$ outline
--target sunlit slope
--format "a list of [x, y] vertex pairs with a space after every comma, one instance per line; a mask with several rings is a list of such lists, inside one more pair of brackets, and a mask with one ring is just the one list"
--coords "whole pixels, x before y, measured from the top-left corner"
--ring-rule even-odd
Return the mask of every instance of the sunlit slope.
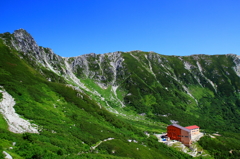
[[220, 130], [231, 129], [231, 131], [239, 131], [240, 100], [239, 97], [240, 84], [239, 75], [239, 56], [230, 54], [228, 55], [195, 55], [183, 57], [179, 56], [166, 56], [151, 52], [134, 51], [130, 52], [118, 52], [103, 54], [92, 54], [82, 55], [77, 57], [69, 58], [68, 61], [72, 67], [73, 72], [85, 85], [89, 90], [98, 92], [101, 95], [93, 95], [97, 100], [107, 107], [109, 106], [118, 111], [133, 111], [146, 117], [169, 123], [170, 120], [177, 120], [183, 125], [197, 124], [203, 128], [207, 129]]
[[[27, 152], [35, 152], [31, 155], [40, 155], [52, 156], [56, 155], [65, 158], [68, 153], [73, 157], [85, 156], [112, 157], [117, 156], [137, 158], [141, 157], [150, 158], [155, 156], [165, 158], [173, 157], [180, 158], [182, 155], [146, 136], [143, 132], [158, 133], [164, 132], [171, 119], [177, 121], [183, 126], [198, 125], [207, 132], [228, 132], [233, 135], [232, 140], [239, 133], [240, 121], [240, 99], [239, 95], [240, 85], [240, 61], [239, 56], [231, 54], [223, 55], [166, 56], [151, 52], [136, 51], [126, 52], [119, 51], [105, 54], [87, 54], [75, 57], [64, 58], [57, 55], [50, 49], [38, 46], [30, 34], [21, 28], [12, 34], [8, 33], [0, 34], [1, 41], [0, 74], [0, 84], [16, 101], [15, 110], [22, 117], [39, 126], [40, 135], [36, 134], [20, 135], [14, 134], [7, 131], [7, 125], [4, 118], [0, 115], [1, 131], [11, 137], [3, 140], [3, 148], [11, 147], [12, 140], [25, 141], [27, 147], [32, 144], [37, 150], [28, 150], [23, 154], [24, 149], [19, 150], [15, 149], [11, 150], [13, 154], [27, 157]], [[201, 145], [215, 155], [213, 147]], [[224, 152], [220, 148], [219, 152], [229, 153], [230, 149], [224, 146]], [[128, 139], [134, 139], [139, 143], [129, 143]], [[227, 136], [221, 136], [225, 140]]]
[[[137, 158], [185, 158], [186, 156], [157, 142], [154, 137], [147, 138], [143, 131], [136, 128], [113, 114], [108, 112], [95, 101], [86, 94], [75, 90], [71, 87], [66, 85], [66, 82], [61, 83], [62, 77], [52, 74], [51, 70], [41, 68], [42, 71], [38, 72], [38, 68], [36, 69], [29, 65], [29, 59], [23, 58], [22, 53], [8, 47], [4, 45], [2, 40], [0, 40], [0, 85], [13, 97], [16, 102], [15, 108], [16, 112], [24, 118], [37, 125], [39, 129], [39, 134], [23, 133], [25, 134], [16, 134], [9, 131], [5, 122], [2, 116], [0, 116], [1, 127], [0, 128], [1, 133], [0, 150], [8, 152], [13, 158], [77, 158], [81, 157], [106, 158], [124, 157]], [[103, 143], [94, 149], [93, 148], [100, 142], [110, 138], [112, 139]], [[134, 139], [139, 143], [129, 143], [127, 139]], [[52, 79], [60, 79], [55, 81], [49, 81], [47, 76], [51, 76]]]
[[217, 55], [213, 56], [203, 55], [196, 55], [185, 57], [169, 56], [165, 56], [153, 53], [141, 52], [135, 52], [131, 53], [123, 53], [123, 55], [129, 75], [121, 85], [124, 89], [128, 91], [126, 96], [124, 97], [124, 101], [127, 106], [131, 107], [140, 113], [146, 113], [149, 117], [156, 118], [163, 121], [176, 120], [184, 125], [197, 124], [204, 128], [219, 130], [220, 129], [224, 130], [230, 128], [235, 131], [238, 131], [240, 101], [239, 98], [239, 90], [240, 82], [237, 70], [237, 66], [239, 59], [234, 55]]
[[18, 50], [19, 56], [34, 68], [36, 71], [41, 73], [41, 76], [49, 81], [70, 84], [90, 97], [98, 103], [98, 105], [105, 107], [107, 110], [126, 117], [130, 119], [136, 119], [136, 114], [141, 114], [143, 118], [151, 118], [157, 121], [161, 121], [169, 124], [171, 120], [177, 120], [183, 125], [197, 124], [201, 127], [206, 129], [239, 131], [240, 102], [239, 98], [240, 82], [239, 78], [240, 74], [240, 63], [239, 56], [231, 54], [225, 55], [166, 56], [151, 52], [134, 51], [128, 52], [117, 52], [102, 54], [87, 54], [75, 57], [64, 58], [57, 55], [50, 49], [38, 46], [31, 35], [21, 28], [12, 34], [8, 33], [1, 34], [1, 38], [13, 49]]

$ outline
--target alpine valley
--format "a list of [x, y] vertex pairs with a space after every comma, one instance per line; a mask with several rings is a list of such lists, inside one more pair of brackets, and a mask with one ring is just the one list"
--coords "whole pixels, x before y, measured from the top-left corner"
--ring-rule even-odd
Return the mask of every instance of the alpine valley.
[[[22, 28], [11, 33], [0, 34], [0, 158], [28, 159], [33, 158], [65, 159], [82, 158], [137, 158], [141, 159], [162, 158], [178, 159], [185, 158], [230, 158], [235, 159], [240, 157], [240, 57], [234, 54], [214, 55], [167, 56], [152, 52], [135, 51], [125, 52], [118, 51], [113, 53], [99, 54], [92, 53], [74, 57], [60, 57], [50, 49], [38, 45], [30, 34]], [[171, 121], [177, 121], [181, 126], [198, 125], [205, 135], [195, 144], [195, 150], [203, 152], [196, 155], [181, 151], [176, 145], [171, 147], [159, 142], [155, 134], [165, 133], [167, 125], [171, 124]], [[189, 152], [194, 148], [190, 147]]]

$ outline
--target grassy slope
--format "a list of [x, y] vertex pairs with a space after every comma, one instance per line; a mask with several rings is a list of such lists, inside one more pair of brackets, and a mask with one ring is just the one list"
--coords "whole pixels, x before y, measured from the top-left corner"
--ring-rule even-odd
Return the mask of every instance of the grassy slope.
[[[170, 119], [178, 120], [185, 126], [193, 124], [199, 125], [203, 128], [211, 130], [230, 131], [236, 131], [238, 122], [232, 120], [240, 118], [226, 118], [231, 114], [230, 116], [236, 116], [238, 112], [238, 108], [234, 109], [235, 105], [239, 98], [236, 94], [228, 95], [223, 92], [216, 94], [211, 85], [203, 80], [201, 84], [206, 87], [201, 87], [189, 72], [185, 70], [179, 59], [173, 59], [176, 57], [167, 57], [168, 63], [173, 64], [175, 66], [166, 64], [165, 68], [156, 67], [156, 63], [152, 62], [152, 70], [156, 73], [156, 77], [153, 75], [148, 67], [148, 62], [144, 56], [148, 53], [142, 53], [138, 56], [141, 61], [141, 63], [127, 53], [123, 56], [127, 64], [128, 70], [130, 70], [129, 77], [121, 82], [118, 90], [117, 91], [119, 95], [119, 99], [123, 99], [123, 95], [129, 94], [133, 95], [125, 97], [125, 102], [130, 104], [123, 109], [119, 109], [115, 103], [117, 100], [113, 99], [110, 91], [112, 87], [108, 87], [106, 90], [100, 88], [92, 79], [85, 79], [83, 81], [87, 87], [93, 90], [97, 90], [107, 101], [111, 106], [120, 112], [127, 115], [127, 117], [121, 117], [127, 122], [137, 127], [143, 131], [156, 132], [160, 133], [165, 131], [166, 125], [158, 121], [162, 121], [168, 123]], [[189, 91], [199, 103], [198, 104], [188, 95], [182, 92], [183, 90], [179, 83], [167, 76], [163, 76], [157, 73], [159, 69], [163, 71], [169, 71], [172, 76], [175, 76], [183, 81], [185, 85], [189, 87]], [[231, 59], [227, 58], [227, 62], [225, 57], [222, 56], [217, 59], [207, 59], [214, 61], [211, 65], [216, 65], [219, 69], [226, 68], [228, 69], [223, 71], [232, 72], [231, 66], [232, 67]], [[222, 75], [224, 79], [220, 79], [219, 81], [215, 81], [210, 75], [206, 74], [207, 78], [214, 81], [220, 86], [219, 90], [224, 89], [221, 87], [230, 87], [217, 82], [225, 80], [228, 84], [232, 84], [236, 77], [228, 77], [223, 73]], [[155, 120], [148, 121], [146, 117], [138, 117], [137, 116], [134, 111], [139, 113], [146, 112], [147, 116]], [[171, 114], [169, 118], [154, 115], [153, 113], [158, 114], [167, 114], [171, 111]], [[190, 64], [192, 61], [191, 57], [184, 57]], [[214, 62], [219, 60], [225, 65], [222, 65]], [[166, 91], [165, 87], [171, 88], [171, 91]], [[157, 83], [154, 78], [161, 79]], [[176, 70], [170, 69], [173, 67], [179, 68]], [[101, 101], [97, 96], [96, 101]], [[187, 73], [186, 77], [181, 76]], [[235, 81], [236, 86], [240, 85]], [[199, 61], [204, 65], [203, 61]], [[134, 118], [130, 118], [131, 114]], [[237, 112], [232, 112], [233, 109]], [[228, 105], [225, 104], [227, 100]], [[192, 65], [196, 65], [194, 62]], [[219, 110], [220, 107], [223, 110]]]
[[[203, 60], [199, 60], [201, 65], [205, 66], [206, 61], [210, 62], [204, 71], [206, 77], [218, 85], [218, 92], [216, 93], [212, 86], [207, 81], [201, 80], [201, 84], [205, 87], [200, 86], [190, 73], [186, 71], [179, 59], [169, 56], [164, 56], [164, 58], [168, 60], [164, 67], [154, 65], [154, 59], [152, 62], [152, 68], [159, 82], [157, 85], [153, 80], [154, 76], [145, 72], [147, 69], [141, 66], [146, 66], [143, 56], [147, 53], [138, 53], [138, 57], [145, 64], [141, 64], [127, 53], [124, 56], [128, 69], [132, 72], [124, 87], [133, 95], [125, 97], [125, 103], [131, 103], [127, 105], [140, 112], [146, 112], [148, 116], [154, 119], [167, 122], [171, 119], [179, 121], [184, 126], [196, 124], [210, 132], [219, 131], [222, 133], [229, 134], [218, 137], [220, 142], [214, 139], [208, 141], [206, 136], [200, 140], [201, 146], [208, 151], [216, 158], [236, 158], [239, 154], [239, 149], [237, 137], [239, 134], [239, 126], [240, 120], [239, 115], [239, 96], [235, 89], [239, 91], [239, 77], [236, 76], [232, 69], [233, 65], [231, 57], [221, 56], [212, 57], [208, 56], [203, 56]], [[189, 91], [198, 102], [198, 106], [191, 97], [181, 92], [182, 88], [172, 77], [161, 74], [161, 70], [168, 71], [171, 76], [177, 77], [183, 81], [185, 85], [189, 87]], [[184, 57], [186, 61], [197, 67], [192, 57]], [[167, 114], [172, 113], [168, 117], [156, 116], [158, 114]], [[195, 74], [202, 78], [197, 71], [193, 69]], [[152, 111], [155, 115], [150, 115]], [[204, 144], [206, 140], [209, 144]], [[172, 71], [171, 68], [177, 68]], [[167, 90], [163, 88], [171, 88]], [[150, 100], [146, 100], [147, 96]], [[135, 66], [139, 68], [136, 70]], [[233, 152], [229, 153], [231, 149]], [[230, 146], [231, 141], [233, 144]], [[217, 145], [221, 147], [216, 147]]]
[[[214, 82], [217, 86], [217, 91], [216, 93], [211, 84], [201, 75], [197, 66], [196, 61], [192, 56], [182, 58], [196, 68], [192, 68], [192, 73], [185, 69], [182, 62], [178, 57], [172, 56], [166, 56], [158, 55], [163, 63], [163, 67], [157, 63], [157, 58], [153, 58], [151, 61], [152, 69], [155, 74], [155, 77], [149, 70], [148, 63], [145, 57], [148, 53], [143, 52], [131, 53], [138, 57], [139, 61], [134, 58], [128, 53], [123, 53], [127, 69], [130, 73], [130, 75], [122, 85], [123, 89], [128, 91], [131, 95], [124, 98], [127, 107], [130, 107], [139, 113], [146, 113], [151, 118], [168, 123], [171, 119], [179, 121], [181, 125], [191, 125], [196, 124], [205, 129], [221, 130], [225, 131], [226, 129], [237, 132], [239, 131], [239, 120], [240, 122], [239, 113], [240, 109], [239, 104], [239, 95], [238, 91], [240, 86], [239, 78], [234, 72], [232, 68], [234, 65], [230, 56], [208, 56], [200, 55], [198, 56], [200, 65], [202, 66], [205, 77]], [[198, 103], [186, 93], [182, 86], [183, 85], [189, 88], [189, 91]], [[200, 84], [193, 76], [196, 75], [200, 78]], [[170, 115], [167, 117], [160, 116], [164, 114], [169, 114]], [[174, 79], [176, 77], [178, 81]]]
[[202, 138], [199, 142], [203, 149], [207, 150], [214, 158], [220, 159], [224, 159], [228, 158], [233, 159], [239, 158], [240, 154], [240, 138], [239, 133], [235, 133], [223, 132], [224, 133], [220, 134], [222, 136], [211, 135], [213, 137], [206, 136]]
[[116, 99], [116, 98], [111, 91], [111, 87], [110, 85], [107, 89], [103, 89], [98, 86], [92, 79], [84, 79], [80, 81], [82, 82], [92, 91], [96, 90], [97, 92], [101, 94], [101, 97], [105, 99], [103, 100], [98, 96], [91, 94], [91, 98], [95, 99], [100, 104], [105, 107], [110, 111], [115, 111], [119, 112], [120, 115], [115, 115], [117, 116], [125, 121], [130, 124], [133, 125], [143, 131], [153, 132], [157, 133], [161, 132], [165, 132], [166, 128], [167, 125], [161, 122], [155, 121], [142, 116], [131, 110], [126, 107], [127, 108], [122, 109], [120, 106], [119, 100], [123, 101], [123, 98], [126, 93], [125, 91], [119, 88], [117, 91], [118, 99]]
[[[169, 61], [165, 64], [165, 68], [162, 68], [152, 61], [152, 69], [155, 73], [155, 78], [148, 67], [148, 62], [144, 57], [148, 53], [138, 53], [138, 57], [141, 62], [134, 58], [128, 53], [124, 53], [124, 57], [130, 76], [121, 82], [119, 90], [129, 95], [124, 97], [125, 103], [129, 103], [125, 108], [120, 111], [128, 116], [134, 115], [136, 119], [136, 115], [134, 111], [141, 113], [145, 112], [147, 116], [153, 119], [148, 124], [145, 116], [140, 118], [143, 120], [128, 120], [127, 118], [123, 117], [125, 121], [137, 127], [143, 131], [156, 132], [160, 133], [165, 131], [166, 125], [162, 124], [162, 130], [160, 121], [168, 123], [170, 119], [178, 120], [183, 125], [197, 124], [208, 131], [215, 131], [217, 130], [222, 132], [229, 131], [239, 131], [239, 108], [237, 107], [239, 104], [239, 95], [232, 90], [238, 89], [239, 85], [238, 79], [232, 69], [233, 65], [230, 57], [221, 56], [217, 57], [212, 57], [206, 56], [200, 57], [206, 60], [199, 60], [201, 65], [204, 66], [206, 61], [212, 61], [205, 69], [205, 77], [217, 84], [218, 88], [217, 94], [211, 85], [211, 84], [204, 79], [201, 79], [201, 86], [196, 80], [190, 72], [185, 69], [180, 60], [173, 57], [163, 56]], [[86, 85], [90, 88], [94, 88], [110, 101], [107, 102], [111, 103], [111, 100], [107, 97], [111, 96], [110, 87], [105, 90], [97, 86], [92, 79], [86, 79]], [[195, 100], [185, 93], [183, 93], [183, 88], [172, 77], [163, 75], [159, 71], [168, 71], [171, 75], [181, 79], [188, 88], [190, 92], [198, 102], [198, 106], [195, 101]], [[238, 146], [233, 147], [235, 150], [233, 154], [229, 154], [230, 150], [227, 145], [223, 145], [227, 151], [224, 152], [226, 158], [231, 158], [235, 157], [239, 150]], [[203, 148], [209, 150], [214, 157], [218, 157], [218, 153], [212, 153], [214, 149], [203, 144]], [[183, 58], [197, 68], [196, 62], [190, 57], [185, 57]], [[222, 140], [234, 140], [234, 136], [223, 136]], [[153, 114], [168, 114], [169, 112], [172, 114], [168, 117], [157, 116]], [[198, 69], [193, 69], [192, 71], [201, 78], [203, 78], [200, 74]], [[234, 76], [228, 76], [225, 72], [230, 72]], [[114, 101], [111, 106], [118, 110], [118, 107], [114, 106]], [[160, 79], [157, 83], [154, 78]], [[200, 142], [206, 141], [204, 137]], [[166, 91], [166, 87], [172, 91]], [[206, 73], [208, 71], [213, 72], [210, 74]], [[175, 70], [170, 68], [178, 68]], [[153, 124], [154, 119], [156, 124]], [[221, 61], [220, 63], [215, 61]], [[102, 145], [107, 145], [106, 143]]]
[[[77, 92], [66, 86], [60, 83], [49, 82], [37, 72], [18, 57], [18, 53], [14, 50], [10, 50], [8, 47], [4, 46], [0, 39], [0, 85], [4, 87], [15, 99], [17, 104], [15, 106], [16, 112], [25, 118], [29, 119], [39, 126], [41, 130], [39, 134], [16, 134], [9, 132], [6, 128], [6, 123], [0, 126], [1, 139], [0, 146], [14, 157], [19, 158], [74, 158], [85, 157], [97, 158], [101, 157], [104, 158], [117, 156], [139, 158], [147, 156], [149, 158], [186, 158], [187, 156], [174, 150], [169, 148], [164, 145], [157, 142], [155, 138], [146, 139], [141, 130], [138, 129], [123, 119], [119, 118], [103, 109], [105, 108], [100, 109], [98, 105], [86, 95], [82, 94], [82, 99], [76, 96]], [[90, 151], [90, 147], [100, 141], [107, 138], [115, 138], [115, 140], [106, 142], [93, 152]], [[110, 148], [119, 145], [123, 145], [112, 155]], [[139, 141], [138, 145], [126, 142], [128, 138]], [[12, 145], [12, 142], [17, 142], [13, 149], [7, 149]], [[133, 152], [129, 150], [141, 148], [141, 151]], [[5, 122], [1, 117], [1, 123]], [[142, 143], [148, 147], [141, 146]], [[85, 154], [86, 151], [92, 155]], [[147, 151], [150, 147], [151, 151]]]
[[[88, 151], [90, 146], [95, 144], [106, 137], [114, 137], [125, 141], [129, 138], [134, 138], [140, 140], [144, 139], [141, 132], [145, 131], [152, 132], [164, 132], [166, 125], [161, 122], [168, 123], [170, 119], [177, 120], [184, 126], [196, 124], [210, 131], [232, 131], [239, 132], [240, 98], [236, 91], [240, 89], [239, 77], [236, 76], [232, 69], [233, 65], [231, 57], [221, 56], [211, 56], [199, 55], [198, 57], [190, 56], [181, 58], [197, 68], [192, 69], [193, 73], [199, 77], [201, 81], [201, 87], [192, 73], [184, 69], [183, 64], [179, 58], [174, 56], [161, 56], [160, 58], [164, 66], [159, 65], [156, 58], [148, 59], [144, 58], [150, 54], [145, 52], [133, 53], [140, 61], [134, 58], [128, 53], [123, 53], [126, 68], [128, 72], [124, 72], [124, 77], [118, 76], [117, 80], [119, 87], [117, 90], [117, 95], [120, 100], [124, 100], [127, 105], [124, 109], [119, 108], [119, 102], [115, 97], [111, 91], [111, 86], [104, 90], [94, 83], [94, 79], [85, 79], [81, 81], [90, 89], [98, 91], [106, 101], [102, 101], [98, 96], [91, 95], [92, 100], [83, 94], [83, 100], [76, 97], [77, 92], [70, 89], [61, 84], [54, 83], [46, 81], [45, 78], [51, 77], [53, 82], [64, 83], [64, 79], [43, 68], [42, 67], [43, 76], [36, 72], [37, 65], [25, 56], [26, 62], [20, 61], [17, 56], [17, 52], [1, 47], [0, 75], [1, 75], [0, 85], [4, 85], [5, 89], [16, 99], [17, 103], [14, 109], [25, 118], [31, 119], [39, 125], [44, 125], [42, 134], [45, 138], [39, 141], [43, 142], [47, 138], [55, 138], [46, 142], [56, 146], [60, 149], [54, 151], [52, 147], [48, 154], [66, 154], [67, 150], [73, 156], [78, 152], [73, 149], [79, 149], [79, 151]], [[197, 67], [195, 58], [198, 58], [199, 63], [203, 68], [204, 75], [219, 86], [217, 94], [210, 83], [202, 77]], [[99, 109], [94, 100], [103, 105], [110, 105], [111, 107], [105, 106], [109, 110], [113, 108], [127, 116], [120, 116], [111, 114], [103, 110]], [[114, 140], [109, 142], [103, 143], [101, 153], [112, 153], [112, 151], [104, 146], [109, 144], [114, 147]], [[184, 92], [181, 83], [188, 87], [191, 94], [198, 100], [198, 104], [188, 95]], [[101, 72], [97, 64], [90, 63], [90, 70]], [[114, 154], [120, 156], [129, 154], [124, 149]], [[109, 61], [102, 65], [103, 70], [109, 67]], [[112, 76], [106, 71], [107, 81], [111, 81]], [[69, 138], [71, 143], [69, 143], [62, 137], [71, 134]], [[171, 77], [174, 77], [184, 82], [180, 83]], [[140, 116], [136, 113], [146, 113], [146, 116]], [[6, 123], [1, 128], [6, 130]], [[81, 68], [77, 73], [82, 74]], [[4, 123], [4, 120], [0, 118], [0, 122]], [[89, 157], [86, 153], [81, 155]], [[90, 61], [96, 61], [91, 57]], [[30, 63], [33, 69], [26, 63]], [[161, 116], [167, 113], [167, 117]], [[66, 143], [66, 146], [58, 146]], [[92, 158], [95, 154], [90, 155]], [[102, 131], [105, 132], [103, 136]], [[85, 144], [81, 145], [83, 141]], [[140, 154], [144, 153], [139, 151]], [[124, 95], [132, 94], [128, 96]]]

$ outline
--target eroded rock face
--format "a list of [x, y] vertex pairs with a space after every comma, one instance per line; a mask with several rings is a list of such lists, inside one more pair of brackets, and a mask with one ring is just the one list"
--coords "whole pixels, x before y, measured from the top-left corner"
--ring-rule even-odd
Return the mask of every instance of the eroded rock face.
[[19, 30], [14, 31], [12, 40], [11, 41], [12, 46], [17, 50], [24, 53], [24, 55], [28, 55], [31, 60], [34, 61], [35, 61], [40, 64], [52, 71], [58, 74], [62, 71], [60, 65], [64, 63], [63, 58], [57, 55], [49, 48], [45, 48], [38, 46], [36, 42], [30, 34], [28, 33], [23, 29], [19, 29]]
[[115, 52], [111, 53], [103, 54], [98, 54], [92, 53], [70, 58], [69, 57], [68, 62], [71, 67], [71, 68], [76, 75], [81, 78], [89, 78], [93, 79], [98, 83], [101, 85], [105, 85], [114, 84], [116, 80], [118, 75], [122, 73], [121, 70], [123, 67], [123, 62], [124, 60], [122, 56], [121, 52]]
[[[67, 84], [73, 88], [79, 89], [98, 103], [100, 107], [104, 106], [110, 111], [121, 114], [114, 109], [118, 107], [130, 107], [125, 110], [132, 108], [139, 114], [149, 114], [152, 116], [161, 116], [163, 114], [170, 114], [177, 116], [179, 112], [194, 114], [208, 118], [210, 112], [216, 112], [212, 110], [218, 109], [225, 110], [224, 103], [230, 100], [231, 106], [239, 105], [240, 79], [240, 57], [236, 55], [214, 55], [168, 56], [162, 55], [152, 52], [137, 51], [123, 52], [117, 52], [102, 54], [91, 53], [75, 57], [64, 58], [57, 55], [49, 48], [39, 47], [31, 36], [25, 30], [21, 30], [15, 31], [12, 35], [9, 33], [4, 36], [0, 34], [0, 38], [7, 39], [6, 44], [11, 47], [10, 45], [19, 51], [18, 55], [23, 57], [29, 64], [43, 75], [48, 80], [54, 82], [57, 77], [62, 79], [56, 82]], [[233, 107], [228, 110], [233, 110]], [[228, 117], [227, 112], [225, 117]], [[236, 113], [235, 116], [240, 115]]]
[[234, 60], [232, 61], [236, 64], [235, 65], [234, 69], [236, 73], [240, 78], [240, 56], [236, 55], [230, 55], [232, 56]]
[[[18, 30], [14, 31], [12, 40], [11, 41], [13, 47], [17, 50], [24, 53], [24, 55], [28, 55], [32, 61], [35, 61], [52, 71], [59, 75], [63, 75], [65, 77], [69, 77], [69, 75], [75, 75], [79, 78], [89, 78], [93, 79], [100, 85], [105, 87], [110, 84], [114, 84], [116, 82], [117, 76], [125, 74], [122, 70], [124, 58], [121, 56], [121, 52], [116, 52], [104, 54], [98, 54], [92, 53], [70, 58], [64, 58], [57, 55], [49, 48], [39, 47], [33, 37], [23, 29]], [[70, 66], [66, 66], [66, 60], [69, 65]], [[69, 73], [70, 70], [73, 73]]]
[[37, 125], [33, 124], [32, 124], [28, 121], [21, 118], [20, 117], [15, 111], [14, 106], [16, 104], [12, 96], [3, 89], [3, 87], [1, 87], [0, 93], [4, 94], [3, 95], [3, 97], [0, 103], [0, 113], [2, 113], [4, 117], [8, 124], [9, 128], [10, 131], [16, 133], [26, 133], [24, 132], [33, 133], [38, 133]]
[[[29, 59], [41, 66], [42, 66], [62, 77], [69, 82], [78, 86], [84, 90], [92, 93], [101, 96], [96, 90], [91, 90], [91, 88], [87, 88], [82, 81], [85, 79], [90, 79], [103, 89], [111, 88], [111, 98], [117, 98], [117, 90], [120, 89], [125, 90], [124, 101], [118, 101], [123, 105], [129, 103], [133, 103], [134, 98], [142, 98], [142, 94], [154, 94], [160, 90], [161, 94], [167, 94], [172, 95], [176, 98], [173, 94], [169, 93], [171, 90], [183, 92], [184, 93], [195, 101], [194, 103], [199, 104], [189, 87], [191, 85], [203, 88], [207, 88], [216, 93], [225, 93], [226, 82], [229, 86], [229, 90], [236, 92], [240, 89], [237, 87], [231, 84], [235, 80], [233, 76], [237, 76], [240, 77], [240, 60], [239, 56], [230, 54], [228, 55], [214, 55], [216, 56], [204, 55], [178, 56], [166, 56], [151, 52], [144, 52], [139, 50], [127, 52], [117, 52], [102, 54], [91, 53], [75, 57], [64, 58], [55, 54], [51, 49], [47, 48], [39, 47], [31, 35], [24, 30], [22, 29], [14, 31], [11, 41], [13, 47], [29, 57]], [[125, 96], [132, 93], [132, 97]], [[132, 86], [133, 86], [140, 90], [136, 90]], [[142, 100], [143, 105], [145, 105], [144, 100]], [[221, 63], [217, 63], [220, 59]]]
[[[114, 86], [118, 86], [121, 81], [126, 79], [131, 72], [126, 66], [127, 65], [124, 60], [123, 52], [117, 52], [102, 54], [98, 54], [92, 53], [79, 56], [75, 57], [65, 58], [59, 56], [54, 53], [51, 49], [47, 48], [39, 47], [35, 41], [29, 33], [22, 29], [18, 29], [13, 34], [12, 45], [18, 50], [30, 56], [32, 60], [36, 60], [40, 64], [59, 75], [69, 79], [74, 79], [78, 78], [83, 79], [93, 79], [99, 86], [106, 89], [109, 85]], [[179, 82], [180, 81], [179, 76], [175, 72], [171, 71], [175, 69], [175, 64], [171, 64], [167, 58], [154, 52], [150, 52], [145, 55], [143, 60], [141, 57], [141, 51], [132, 51], [127, 53], [137, 60], [139, 64], [136, 68], [139, 68], [140, 64], [141, 65], [146, 69], [141, 71], [147, 71], [153, 75], [156, 80], [158, 80], [158, 74], [167, 74], [164, 76], [171, 76], [175, 80]], [[176, 56], [172, 57], [181, 61], [182, 65], [196, 80], [201, 87], [202, 85], [202, 78], [209, 82], [213, 88], [217, 92], [217, 85], [206, 74], [206, 67], [211, 66], [213, 61], [210, 56], [204, 55], [193, 55], [189, 57], [193, 60], [189, 61], [182, 57]], [[231, 56], [235, 65], [233, 68], [238, 76], [240, 77], [240, 60], [238, 56], [234, 55], [225, 55], [227, 56]], [[218, 76], [219, 72], [216, 71], [211, 74]], [[159, 66], [159, 71], [156, 71], [156, 66], [160, 65]], [[188, 73], [184, 73], [184, 76], [188, 76]], [[200, 61], [204, 61], [204, 63], [200, 64]]]
[[12, 42], [13, 46], [19, 51], [21, 51], [25, 53], [32, 52], [37, 54], [41, 54], [40, 53], [39, 47], [35, 41], [32, 36], [23, 29], [15, 30], [13, 34], [14, 38]]

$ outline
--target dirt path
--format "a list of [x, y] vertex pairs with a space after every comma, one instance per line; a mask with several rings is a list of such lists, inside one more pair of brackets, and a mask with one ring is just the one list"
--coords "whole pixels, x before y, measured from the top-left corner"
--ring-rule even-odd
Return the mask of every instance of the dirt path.
[[115, 139], [113, 138], [108, 138], [104, 140], [99, 142], [94, 146], [91, 147], [91, 150], [94, 150], [96, 148], [103, 142], [109, 141]]

